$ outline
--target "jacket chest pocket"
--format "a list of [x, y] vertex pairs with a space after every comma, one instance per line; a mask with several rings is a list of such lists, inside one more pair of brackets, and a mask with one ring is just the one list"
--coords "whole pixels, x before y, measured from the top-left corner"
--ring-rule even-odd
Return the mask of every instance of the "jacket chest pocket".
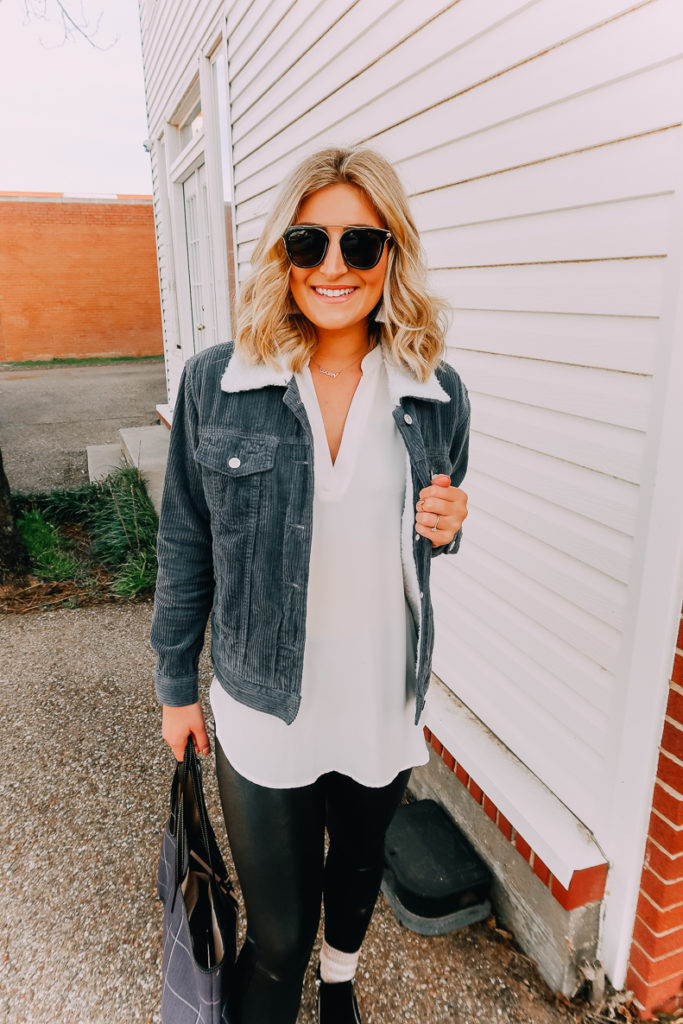
[[201, 435], [195, 457], [201, 468], [203, 484], [212, 519], [244, 529], [257, 519], [264, 477], [274, 468], [278, 439], [273, 437], [258, 437], [221, 432], [206, 432]]

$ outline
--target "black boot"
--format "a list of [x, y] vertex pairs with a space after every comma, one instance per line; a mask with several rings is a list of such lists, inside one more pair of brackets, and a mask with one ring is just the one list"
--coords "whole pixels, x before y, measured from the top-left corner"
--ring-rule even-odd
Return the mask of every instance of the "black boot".
[[343, 982], [327, 983], [322, 980], [320, 974], [320, 966], [318, 965], [316, 977], [317, 997], [317, 1024], [362, 1024], [359, 1009], [354, 990], [354, 984], [352, 980]]

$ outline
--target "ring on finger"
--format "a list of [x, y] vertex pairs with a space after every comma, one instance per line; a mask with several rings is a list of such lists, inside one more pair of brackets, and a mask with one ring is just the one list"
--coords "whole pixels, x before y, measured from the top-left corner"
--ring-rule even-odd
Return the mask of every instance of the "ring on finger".
[[435, 532], [438, 528], [438, 524], [440, 519], [440, 515], [438, 515], [437, 514], [435, 523], [432, 528], [432, 532]]

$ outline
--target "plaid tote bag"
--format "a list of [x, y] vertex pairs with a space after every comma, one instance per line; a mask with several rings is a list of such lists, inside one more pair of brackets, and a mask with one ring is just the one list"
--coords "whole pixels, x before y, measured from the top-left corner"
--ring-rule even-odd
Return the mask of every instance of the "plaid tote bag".
[[208, 817], [202, 785], [202, 771], [190, 736], [187, 744], [183, 764], [177, 764], [171, 790], [170, 815], [164, 833], [158, 871], [158, 895], [164, 906], [161, 1016], [162, 1024], [228, 1024], [228, 991], [236, 955], [237, 904], [232, 893], [232, 886]]

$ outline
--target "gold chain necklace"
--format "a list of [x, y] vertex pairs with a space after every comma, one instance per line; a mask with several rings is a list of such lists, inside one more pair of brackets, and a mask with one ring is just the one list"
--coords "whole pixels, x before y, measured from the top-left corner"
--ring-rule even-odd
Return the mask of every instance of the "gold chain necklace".
[[[320, 373], [333, 379], [335, 379], [347, 369], [354, 365], [358, 360], [358, 356], [350, 363], [336, 371], [325, 369], [311, 356], [310, 360], [318, 369]], [[367, 353], [364, 353], [361, 359], [364, 358]]]

